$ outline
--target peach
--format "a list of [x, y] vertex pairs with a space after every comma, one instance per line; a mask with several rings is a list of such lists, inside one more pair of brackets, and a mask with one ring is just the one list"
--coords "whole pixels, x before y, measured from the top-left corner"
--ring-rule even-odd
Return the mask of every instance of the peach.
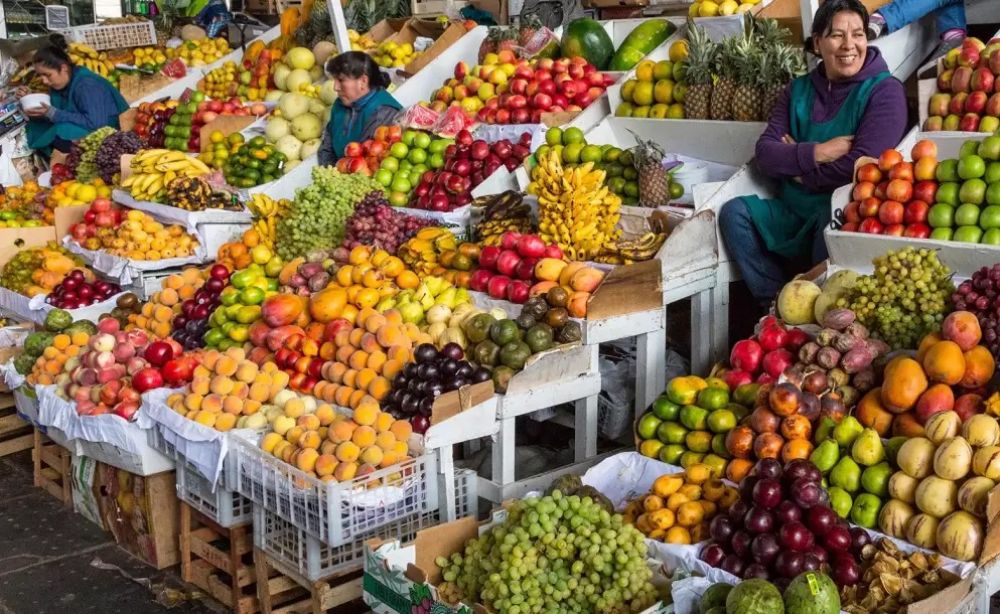
[[378, 466], [381, 462], [384, 456], [383, 450], [377, 446], [372, 445], [364, 449], [359, 459], [364, 463], [374, 466]]
[[404, 366], [404, 361], [390, 359], [385, 362], [382, 369], [382, 375], [391, 382], [402, 369]]
[[370, 427], [375, 424], [379, 416], [379, 408], [377, 403], [365, 403], [360, 405], [354, 410], [353, 419], [358, 425]]
[[244, 402], [241, 398], [233, 396], [226, 396], [223, 400], [222, 409], [224, 413], [235, 415], [241, 415], [243, 411], [243, 406]]
[[284, 441], [284, 440], [280, 434], [273, 432], [269, 432], [261, 439], [261, 449], [267, 453], [271, 453], [279, 442]]
[[329, 427], [325, 426], [320, 426], [316, 431], [319, 435], [321, 440], [327, 440], [327, 436], [329, 431]]
[[355, 389], [351, 393], [348, 403], [348, 407], [355, 409], [360, 403], [365, 396], [367, 396], [365, 390]]
[[249, 387], [246, 383], [236, 381], [232, 390], [229, 395], [242, 399], [248, 398], [249, 392]]
[[339, 420], [330, 425], [328, 433], [328, 439], [337, 444], [352, 440], [353, 431], [359, 426], [350, 420]]
[[215, 373], [228, 377], [235, 375], [238, 365], [237, 361], [228, 356], [221, 356], [216, 364]]
[[390, 427], [390, 431], [399, 442], [407, 442], [412, 433], [412, 427], [408, 421], [404, 420], [395, 420]]
[[296, 425], [308, 430], [317, 430], [321, 426], [319, 417], [314, 414], [306, 414], [299, 417], [296, 423]]
[[243, 414], [247, 416], [252, 415], [258, 412], [262, 408], [262, 403], [258, 401], [250, 399], [244, 399], [243, 402]]
[[392, 415], [386, 412], [379, 412], [378, 416], [373, 424], [377, 432], [382, 433], [388, 432], [394, 421], [394, 419]]
[[373, 369], [365, 367], [360, 369], [356, 381], [356, 387], [360, 390], [366, 391], [371, 384], [378, 375]]
[[223, 396], [216, 394], [210, 394], [205, 396], [202, 402], [202, 409], [208, 411], [215, 413], [218, 413], [222, 411], [223, 401]]
[[354, 369], [348, 369], [344, 374], [342, 380], [342, 384], [346, 387], [350, 388], [354, 388], [355, 386], [358, 371]]
[[305, 404], [303, 400], [299, 398], [291, 398], [285, 404], [283, 410], [285, 415], [295, 419], [301, 416], [305, 413]]
[[274, 421], [272, 425], [272, 430], [280, 435], [284, 437], [295, 425], [294, 420], [286, 416], [278, 416]]
[[300, 436], [297, 443], [300, 447], [315, 450], [319, 448], [322, 442], [320, 435], [317, 430], [305, 430]]
[[366, 366], [378, 373], [380, 373], [385, 363], [388, 359], [387, 355], [383, 352], [381, 348], [379, 348], [369, 352], [369, 354]]
[[197, 365], [193, 371], [193, 377], [196, 378], [209, 379], [213, 376], [214, 372], [208, 369], [205, 365]]
[[215, 429], [221, 432], [225, 432], [230, 430], [235, 426], [237, 419], [237, 415], [233, 413], [221, 413], [216, 418], [214, 426]]
[[215, 422], [217, 417], [214, 413], [202, 410], [197, 413], [195, 418], [195, 422], [211, 428], [214, 427]]
[[953, 408], [955, 399], [954, 394], [950, 386], [941, 383], [930, 386], [918, 399], [914, 410], [916, 419], [920, 424], [924, 424], [934, 414], [944, 411], [949, 411]]
[[327, 426], [334, 422], [336, 415], [336, 413], [330, 405], [325, 403], [318, 406], [314, 414], [321, 426]]
[[364, 328], [357, 327], [351, 330], [349, 337], [349, 344], [355, 348], [360, 348], [362, 339], [366, 332]]
[[326, 453], [322, 453], [317, 458], [314, 464], [314, 470], [318, 477], [332, 476], [338, 464], [338, 462], [332, 454]]
[[306, 448], [299, 451], [295, 465], [301, 470], [308, 473], [313, 472], [315, 464], [319, 457], [317, 450], [309, 448]]
[[203, 395], [210, 393], [210, 379], [205, 377], [195, 377], [191, 383], [191, 391], [196, 394]]
[[359, 466], [357, 470], [356, 477], [361, 477], [372, 474], [376, 471], [376, 467], [368, 463], [364, 463]]
[[972, 313], [965, 311], [957, 311], [948, 315], [941, 324], [941, 335], [944, 339], [955, 342], [963, 352], [968, 352], [977, 346], [982, 336], [982, 332], [977, 317]]
[[255, 382], [250, 387], [248, 393], [248, 398], [262, 403], [267, 401], [270, 396], [270, 386], [262, 382]]
[[298, 446], [300, 439], [302, 435], [306, 430], [299, 426], [294, 426], [285, 433], [285, 438], [288, 442]]
[[352, 353], [348, 364], [353, 369], [360, 370], [365, 368], [368, 360], [368, 353], [363, 350], [357, 350]]
[[290, 376], [286, 373], [282, 371], [275, 371], [271, 377], [272, 381], [270, 387], [270, 398], [273, 398], [277, 393], [286, 388], [289, 382]]
[[244, 361], [238, 367], [235, 376], [238, 381], [249, 384], [254, 382], [259, 372], [259, 367], [254, 362]]
[[405, 324], [406, 335], [410, 340], [411, 342], [415, 342], [421, 338], [421, 332], [418, 326], [411, 322]]
[[351, 386], [344, 385], [338, 388], [334, 396], [334, 402], [341, 407], [349, 407], [350, 399], [351, 395], [354, 390]]
[[387, 353], [390, 360], [402, 363], [402, 367], [411, 360], [412, 354], [412, 344], [398, 344], [389, 347]]
[[274, 457], [279, 458], [285, 458], [285, 451], [295, 449], [292, 445], [283, 439], [277, 443], [271, 453]]
[[259, 367], [261, 372], [261, 373], [270, 375], [278, 370], [277, 364], [269, 360]]
[[375, 443], [377, 435], [375, 429], [370, 426], [363, 425], [357, 427], [352, 434], [352, 442], [355, 443], [358, 447], [363, 449], [373, 445]]
[[334, 383], [342, 383], [343, 377], [348, 368], [343, 362], [335, 362], [330, 364], [328, 375], [326, 379]]
[[299, 450], [294, 444], [290, 444], [287, 446], [282, 448], [281, 452], [280, 457], [283, 461], [287, 463], [292, 464], [292, 458], [294, 454]]
[[338, 460], [346, 462], [352, 462], [357, 460], [360, 454], [360, 448], [353, 441], [345, 441], [337, 445], [336, 454]]
[[593, 293], [600, 284], [604, 276], [602, 272], [592, 267], [584, 267], [574, 273], [570, 279], [570, 286], [576, 291], [588, 292]]
[[357, 464], [353, 462], [340, 462], [335, 469], [333, 475], [336, 480], [340, 482], [349, 481], [355, 478], [357, 470]]
[[369, 354], [379, 351], [382, 349], [378, 340], [378, 335], [370, 332], [365, 332], [361, 338], [360, 349]]
[[351, 345], [347, 345], [338, 349], [335, 354], [335, 358], [337, 362], [341, 363], [346, 365], [350, 363], [352, 355], [356, 352], [355, 348]]
[[367, 318], [364, 325], [365, 330], [372, 334], [377, 333], [378, 330], [387, 324], [386, 318], [380, 314], [376, 314]]
[[976, 388], [982, 386], [989, 382], [993, 375], [995, 370], [995, 362], [989, 350], [982, 346], [977, 345], [963, 354], [965, 361], [965, 370], [962, 378], [958, 384], [966, 388]]
[[368, 392], [375, 400], [380, 402], [387, 397], [391, 389], [391, 384], [387, 378], [379, 376], [374, 378], [367, 388]]
[[542, 258], [535, 264], [534, 271], [534, 277], [541, 282], [554, 282], [559, 280], [561, 273], [565, 270], [568, 265], [565, 261], [555, 258]]
[[965, 360], [960, 346], [952, 341], [943, 340], [931, 346], [923, 356], [922, 365], [929, 381], [944, 383], [950, 385], [956, 385], [962, 380], [966, 369]]
[[322, 442], [319, 449], [322, 454], [327, 454], [334, 455], [337, 445], [337, 444], [328, 439]]
[[232, 359], [238, 363], [246, 359], [246, 355], [244, 349], [241, 347], [232, 347], [225, 350], [224, 354]]

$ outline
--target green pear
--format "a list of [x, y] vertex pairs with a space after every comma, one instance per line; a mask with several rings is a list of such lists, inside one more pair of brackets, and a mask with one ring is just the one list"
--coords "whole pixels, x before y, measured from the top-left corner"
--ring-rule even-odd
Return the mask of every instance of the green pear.
[[887, 458], [890, 463], [895, 464], [898, 451], [901, 447], [909, 438], [902, 436], [897, 436], [889, 439], [885, 445], [885, 449]]
[[840, 487], [832, 487], [828, 489], [831, 508], [842, 518], [847, 518], [850, 513], [853, 506], [853, 500], [850, 494]]
[[831, 470], [828, 477], [831, 484], [851, 493], [858, 492], [860, 485], [861, 469], [851, 456], [843, 456]]
[[817, 446], [811, 454], [809, 459], [822, 473], [826, 474], [836, 465], [840, 455], [839, 447], [833, 439], [828, 439]]
[[814, 431], [814, 443], [818, 445], [832, 437], [833, 430], [837, 424], [830, 416], [822, 416]]
[[888, 497], [888, 482], [893, 472], [888, 462], [883, 461], [875, 465], [869, 467], [864, 470], [861, 477], [861, 484], [863, 489], [867, 492], [882, 498]]
[[450, 308], [455, 308], [456, 288], [452, 287], [445, 290], [438, 295], [437, 296], [435, 302], [440, 305], [444, 305]]
[[847, 448], [851, 446], [864, 429], [864, 426], [853, 416], [845, 416], [837, 425], [833, 430], [833, 437], [842, 448]]
[[871, 428], [865, 428], [855, 440], [851, 448], [851, 456], [859, 463], [866, 466], [872, 466], [882, 462], [885, 458], [885, 450], [878, 432]]

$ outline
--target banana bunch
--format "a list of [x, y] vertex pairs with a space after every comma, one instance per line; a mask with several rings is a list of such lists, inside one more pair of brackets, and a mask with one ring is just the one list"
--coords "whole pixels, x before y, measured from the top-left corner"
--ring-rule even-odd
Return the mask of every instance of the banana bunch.
[[483, 209], [480, 221], [476, 224], [475, 233], [478, 240], [485, 245], [499, 246], [501, 237], [505, 232], [512, 231], [523, 233], [533, 233], [533, 225], [530, 206], [523, 202], [523, 196], [517, 192], [509, 190], [501, 194], [476, 198], [472, 204], [474, 210]]
[[114, 63], [109, 60], [106, 53], [100, 53], [89, 46], [81, 43], [74, 42], [69, 44], [68, 54], [74, 65], [85, 67], [99, 75], [106, 77], [115, 69]]
[[287, 199], [275, 200], [266, 194], [254, 193], [248, 206], [253, 218], [252, 226], [260, 236], [261, 244], [273, 249], [276, 241], [277, 224], [280, 219], [285, 216], [292, 203]]
[[130, 166], [132, 174], [121, 183], [122, 187], [129, 189], [132, 197], [138, 200], [157, 202], [164, 202], [168, 195], [167, 186], [180, 177], [199, 177], [212, 171], [203, 162], [182, 152], [164, 149], [142, 150], [133, 157]]
[[613, 248], [607, 250], [596, 258], [595, 262], [618, 265], [625, 265], [652, 259], [665, 241], [667, 237], [667, 232], [658, 232], [648, 231], [639, 238], [619, 241]]
[[454, 234], [449, 229], [438, 227], [426, 227], [419, 230], [416, 235], [402, 244], [397, 251], [397, 255], [409, 268], [422, 275], [428, 275], [438, 267], [440, 253], [457, 250], [458, 242]]
[[558, 244], [570, 260], [592, 260], [607, 251], [613, 252], [621, 233], [617, 226], [620, 218], [621, 198], [610, 191], [605, 184], [606, 172], [595, 168], [590, 161], [570, 169], [563, 169], [558, 151], [551, 151], [542, 157], [532, 172], [532, 181], [528, 187], [528, 193], [538, 196], [539, 236], [544, 241]]

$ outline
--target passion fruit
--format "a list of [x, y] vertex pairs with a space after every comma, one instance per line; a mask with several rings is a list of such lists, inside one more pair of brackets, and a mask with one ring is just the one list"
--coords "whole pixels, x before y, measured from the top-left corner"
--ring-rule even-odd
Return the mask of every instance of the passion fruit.
[[565, 289], [559, 286], [555, 286], [548, 291], [546, 295], [546, 300], [551, 307], [556, 307], [565, 308], [568, 303], [570, 295]]
[[560, 307], [555, 307], [546, 311], [544, 322], [553, 329], [561, 329], [569, 320], [569, 315], [567, 309]]

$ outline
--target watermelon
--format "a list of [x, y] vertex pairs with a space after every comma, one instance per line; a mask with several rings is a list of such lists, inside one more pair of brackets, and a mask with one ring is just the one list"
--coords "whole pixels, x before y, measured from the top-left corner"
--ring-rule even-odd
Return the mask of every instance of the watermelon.
[[820, 572], [809, 571], [800, 574], [789, 584], [784, 593], [785, 610], [787, 614], [838, 614], [842, 608], [837, 587], [830, 577]]
[[734, 586], [724, 583], [717, 583], [710, 586], [703, 594], [700, 600], [699, 605], [700, 614], [708, 614], [712, 609], [721, 607], [724, 612], [727, 596]]
[[606, 68], [614, 52], [613, 44], [610, 37], [602, 25], [593, 19], [581, 18], [570, 22], [564, 29], [561, 45], [561, 52], [563, 57], [582, 57], [602, 71]]
[[774, 584], [764, 579], [745, 580], [734, 587], [729, 593], [726, 599], [726, 614], [784, 614], [784, 603], [781, 594]]
[[645, 21], [628, 34], [610, 61], [607, 70], [616, 71], [627, 71], [634, 67], [643, 58], [675, 32], [676, 28], [674, 24], [665, 19], [650, 19]]

